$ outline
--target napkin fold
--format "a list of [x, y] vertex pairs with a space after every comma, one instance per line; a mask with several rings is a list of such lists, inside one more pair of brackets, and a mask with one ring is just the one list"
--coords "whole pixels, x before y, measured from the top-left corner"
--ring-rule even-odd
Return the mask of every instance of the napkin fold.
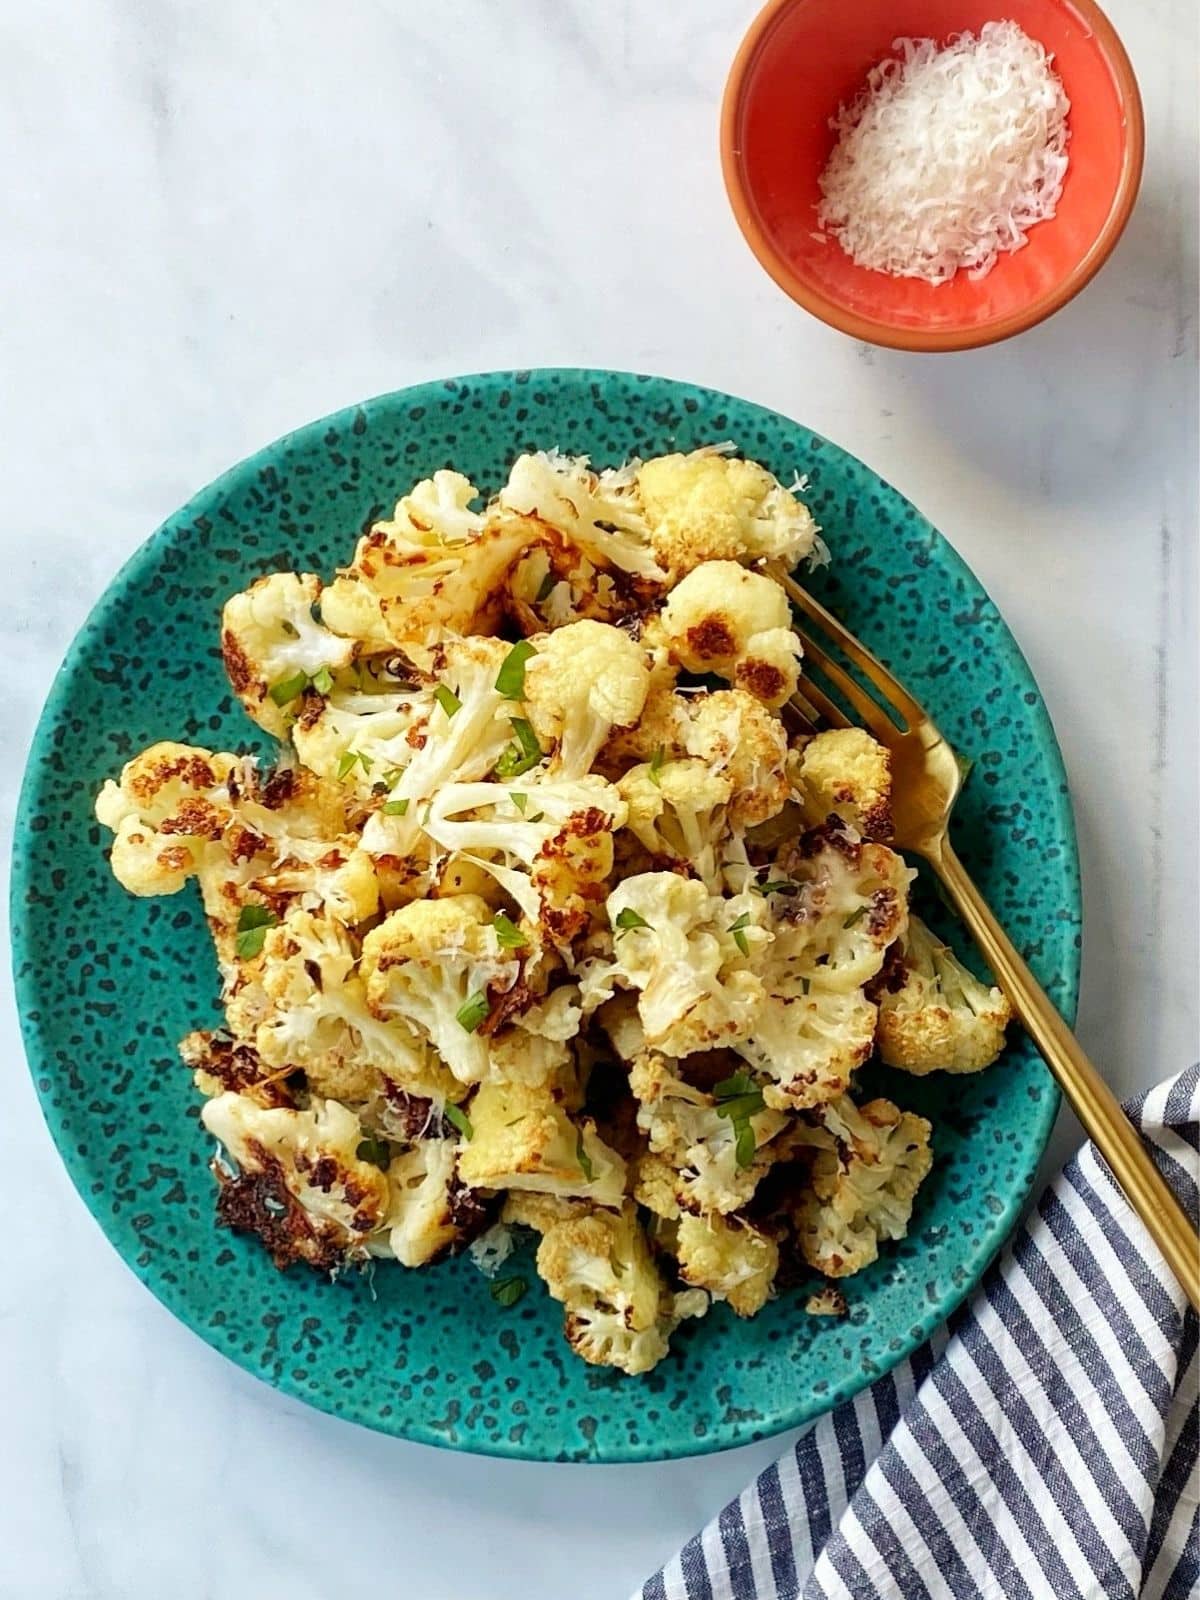
[[[1200, 1378], [1196, 1315], [1092, 1144], [1069, 1163], [966, 1305], [911, 1360], [820, 1420], [642, 1588], [639, 1600], [1051, 1600], [1196, 1600], [1200, 1593]], [[1200, 1067], [1194, 1067], [1126, 1107], [1192, 1219], [1200, 1212]]]

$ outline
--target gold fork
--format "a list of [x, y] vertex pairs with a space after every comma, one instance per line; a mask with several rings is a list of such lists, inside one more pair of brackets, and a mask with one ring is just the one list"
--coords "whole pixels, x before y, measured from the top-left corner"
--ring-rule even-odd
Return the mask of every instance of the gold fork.
[[[806, 661], [817, 668], [854, 709], [867, 731], [891, 752], [895, 844], [926, 859], [938, 875], [999, 984], [1034, 1041], [1093, 1143], [1104, 1157], [1129, 1202], [1147, 1228], [1193, 1306], [1200, 1310], [1200, 1238], [1158, 1171], [1115, 1096], [1070, 1031], [985, 902], [951, 846], [947, 826], [961, 786], [961, 772], [954, 751], [915, 697], [830, 613], [775, 562], [767, 567], [803, 615], [833, 641], [893, 710], [891, 715], [802, 627], [796, 627]], [[815, 732], [823, 725], [844, 728], [852, 724], [834, 700], [806, 675], [790, 705], [804, 728]]]

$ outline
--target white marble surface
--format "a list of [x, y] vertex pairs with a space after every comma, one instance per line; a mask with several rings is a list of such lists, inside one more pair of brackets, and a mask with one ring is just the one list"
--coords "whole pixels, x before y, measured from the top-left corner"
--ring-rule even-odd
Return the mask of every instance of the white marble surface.
[[[753, 7], [747, 0], [692, 0], [686, 9], [645, 0], [338, 0], [207, 0], [50, 0], [0, 8], [0, 146], [6, 154], [0, 229], [0, 431], [5, 459], [0, 551], [9, 603], [0, 614], [7, 691], [0, 702], [0, 804], [7, 832], [36, 712], [67, 642], [120, 562], [189, 492], [269, 437], [354, 399], [430, 376], [509, 365], [589, 363], [660, 371], [726, 388], [798, 416], [861, 455], [908, 493], [947, 532], [996, 597], [1031, 659], [1058, 726], [1076, 797], [1088, 905], [1081, 1035], [1123, 1092], [1181, 1065], [1196, 1052], [1196, 22], [1194, 0], [1110, 0], [1146, 92], [1150, 155], [1143, 198], [1118, 254], [1092, 289], [1048, 326], [990, 352], [920, 359], [859, 348], [802, 315], [760, 273], [727, 214], [714, 150], [722, 76]], [[556, 1600], [567, 1593], [620, 1598], [775, 1453], [776, 1445], [656, 1468], [552, 1468], [463, 1459], [384, 1439], [309, 1412], [236, 1371], [163, 1312], [112, 1254], [64, 1177], [35, 1108], [6, 987], [0, 1159], [10, 1214], [0, 1295], [0, 1600], [194, 1600], [238, 1594], [308, 1600], [374, 1592], [425, 1600]], [[1059, 1157], [1077, 1136], [1065, 1115], [1055, 1138]]]

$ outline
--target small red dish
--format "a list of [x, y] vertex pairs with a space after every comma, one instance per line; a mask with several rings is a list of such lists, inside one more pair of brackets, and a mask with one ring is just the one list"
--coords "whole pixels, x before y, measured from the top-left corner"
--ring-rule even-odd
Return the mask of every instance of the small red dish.
[[[1045, 319], [1079, 292], [1102, 266], [1123, 231], [1136, 199], [1143, 164], [1144, 126], [1140, 96], [1130, 61], [1111, 23], [1093, 0], [770, 0], [751, 25], [732, 66], [722, 108], [721, 151], [725, 184], [736, 219], [759, 262], [786, 293], [817, 317], [862, 341], [922, 352], [963, 350], [1007, 338]], [[1001, 19], [1014, 21], [1050, 52], [1071, 103], [1069, 165], [1056, 217], [1033, 227], [1025, 247], [1001, 257], [989, 275], [973, 283], [963, 271], [940, 286], [856, 267], [834, 238], [817, 238], [818, 179], [834, 143], [829, 118], [860, 89], [871, 66], [890, 53], [897, 36], [932, 37], [943, 43], [952, 34]]]

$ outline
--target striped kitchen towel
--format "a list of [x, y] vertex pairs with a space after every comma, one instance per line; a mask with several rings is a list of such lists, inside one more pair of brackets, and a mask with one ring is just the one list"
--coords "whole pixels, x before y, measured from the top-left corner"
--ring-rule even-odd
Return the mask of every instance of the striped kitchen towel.
[[[969, 1302], [913, 1359], [821, 1420], [643, 1587], [640, 1600], [1079, 1600], [1196, 1600], [1200, 1595], [1200, 1371], [1195, 1314], [1090, 1144], [1066, 1168]], [[1200, 1068], [1194, 1068], [1127, 1107], [1190, 1215], [1197, 1216], [1200, 1189]]]

